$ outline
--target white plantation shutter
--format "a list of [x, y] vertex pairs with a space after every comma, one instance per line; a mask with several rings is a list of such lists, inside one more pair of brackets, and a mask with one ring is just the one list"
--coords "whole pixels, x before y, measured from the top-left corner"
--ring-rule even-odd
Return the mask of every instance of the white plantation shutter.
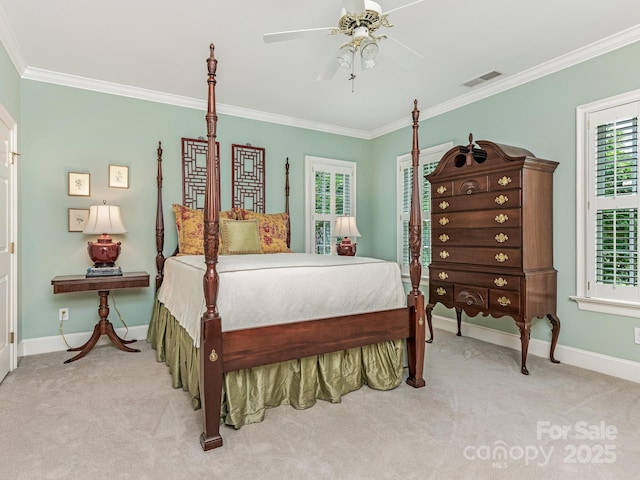
[[589, 115], [587, 144], [588, 170], [588, 209], [586, 225], [587, 279], [587, 296], [615, 300], [636, 302], [640, 300], [638, 277], [638, 212], [640, 205], [640, 196], [638, 190], [638, 122], [640, 102], [632, 102], [627, 104], [594, 112]]
[[312, 198], [308, 201], [307, 216], [309, 224], [308, 229], [311, 233], [307, 235], [307, 251], [320, 254], [331, 254], [335, 249], [336, 238], [333, 233], [337, 216], [348, 215], [355, 215], [355, 181], [356, 163], [308, 156], [305, 159], [306, 163], [308, 191], [313, 192]]

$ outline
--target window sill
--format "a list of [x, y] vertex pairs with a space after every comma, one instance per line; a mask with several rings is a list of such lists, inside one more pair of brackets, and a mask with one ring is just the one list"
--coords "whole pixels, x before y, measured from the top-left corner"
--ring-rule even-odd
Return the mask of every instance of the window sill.
[[590, 311], [594, 312], [640, 318], [640, 303], [598, 298], [591, 298], [579, 296], [570, 296], [569, 298], [577, 303], [580, 310]]

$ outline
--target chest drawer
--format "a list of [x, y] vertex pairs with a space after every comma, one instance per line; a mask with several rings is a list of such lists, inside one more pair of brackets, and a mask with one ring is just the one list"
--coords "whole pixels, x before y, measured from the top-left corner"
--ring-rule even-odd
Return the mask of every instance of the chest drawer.
[[454, 287], [454, 302], [459, 304], [486, 309], [488, 306], [488, 289], [485, 289], [474, 286], [464, 285], [456, 285]]
[[456, 195], [450, 198], [441, 198], [432, 196], [432, 206], [433, 212], [438, 213], [457, 211], [516, 208], [521, 206], [521, 191], [512, 189], [504, 192], [492, 192], [472, 193], [465, 195]]
[[453, 286], [451, 283], [445, 282], [429, 281], [429, 299], [433, 302], [440, 301], [444, 303], [448, 303], [452, 302], [453, 298]]
[[435, 199], [445, 197], [449, 197], [454, 194], [453, 185], [453, 181], [441, 181], [431, 185], [431, 197]]
[[494, 311], [503, 312], [506, 314], [520, 314], [520, 296], [519, 292], [489, 290], [489, 308]]
[[433, 211], [432, 216], [432, 224], [434, 228], [440, 227], [455, 228], [488, 228], [501, 226], [508, 227], [517, 227], [521, 226], [520, 213], [520, 209], [514, 208], [508, 208], [510, 209], [473, 211], [445, 213]]
[[449, 228], [432, 228], [432, 242], [433, 246], [471, 246], [517, 248], [521, 245], [521, 229], [517, 227], [476, 229], [474, 230]]
[[511, 171], [489, 174], [488, 179], [488, 187], [489, 191], [501, 191], [506, 189], [521, 188], [521, 174], [520, 170], [513, 170]]
[[494, 267], [507, 267], [518, 268], [521, 264], [521, 253], [520, 249], [510, 248], [487, 248], [465, 247], [446, 247], [434, 246], [432, 252], [432, 262], [436, 262], [483, 265]]
[[518, 291], [520, 287], [520, 277], [513, 275], [482, 273], [455, 270], [448, 268], [430, 268], [429, 271], [430, 280], [463, 284], [495, 289], [499, 290]]
[[470, 195], [488, 191], [488, 178], [486, 174], [484, 175], [478, 175], [471, 177], [456, 179], [453, 183], [453, 195]]

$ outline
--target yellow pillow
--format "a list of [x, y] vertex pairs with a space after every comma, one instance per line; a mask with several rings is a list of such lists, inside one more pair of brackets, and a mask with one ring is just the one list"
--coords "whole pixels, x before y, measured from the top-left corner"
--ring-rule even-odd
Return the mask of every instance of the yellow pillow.
[[240, 209], [241, 217], [237, 217], [246, 220], [257, 220], [260, 239], [260, 243], [263, 253], [288, 253], [292, 251], [287, 246], [287, 223], [290, 216], [286, 213], [266, 214], [258, 213], [248, 210]]
[[[178, 253], [185, 255], [204, 255], [204, 218], [202, 210], [192, 209], [182, 205], [174, 204], [172, 206], [174, 212], [178, 237]], [[235, 219], [237, 214], [234, 210], [220, 211], [220, 219], [226, 218]]]
[[257, 220], [240, 220], [220, 219], [220, 227], [222, 243], [222, 248], [220, 253], [224, 255], [241, 254], [256, 254], [263, 253], [260, 247], [260, 239], [258, 235], [258, 224]]

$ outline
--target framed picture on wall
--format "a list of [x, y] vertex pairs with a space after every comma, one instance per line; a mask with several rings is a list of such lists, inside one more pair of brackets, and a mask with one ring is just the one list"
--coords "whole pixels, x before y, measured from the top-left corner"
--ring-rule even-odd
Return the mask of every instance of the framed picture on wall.
[[89, 209], [68, 208], [68, 232], [81, 232], [84, 230], [89, 214]]
[[109, 182], [108, 186], [111, 188], [129, 188], [129, 167], [125, 166], [113, 165], [109, 165]]
[[68, 196], [90, 196], [90, 174], [88, 173], [68, 172]]

